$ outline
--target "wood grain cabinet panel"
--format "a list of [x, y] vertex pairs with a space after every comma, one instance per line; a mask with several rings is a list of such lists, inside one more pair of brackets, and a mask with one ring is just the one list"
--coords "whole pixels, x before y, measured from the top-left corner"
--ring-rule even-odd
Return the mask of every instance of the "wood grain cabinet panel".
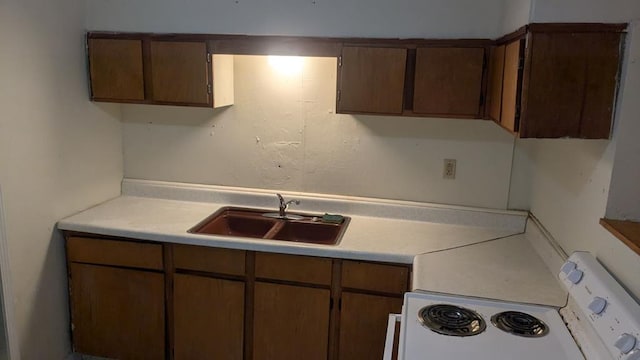
[[339, 360], [359, 360], [382, 359], [384, 351], [388, 316], [391, 313], [401, 313], [403, 299], [399, 297], [390, 297], [344, 292], [343, 291], [340, 318]]
[[584, 55], [584, 44], [571, 34], [560, 34], [543, 33], [532, 35], [530, 39], [534, 48], [530, 63], [530, 74], [526, 97], [527, 107], [523, 115], [524, 120], [520, 132], [522, 137], [561, 137], [566, 136], [577, 137], [580, 124], [583, 94], [586, 78], [586, 63]]
[[66, 244], [67, 248], [67, 257], [69, 261], [76, 262], [117, 266], [156, 270], [163, 270], [163, 257], [162, 246], [158, 244], [113, 240], [78, 237], [69, 237]]
[[401, 114], [403, 110], [403, 97], [405, 78], [407, 50], [403, 48], [381, 48], [345, 46], [342, 51], [341, 63], [339, 69], [339, 89], [338, 112], [374, 113], [387, 114]]
[[70, 263], [70, 291], [73, 343], [75, 352], [116, 359], [165, 359], [165, 327], [164, 278], [163, 274], [144, 271], [115, 268], [104, 266]]
[[342, 269], [342, 287], [347, 288], [401, 295], [409, 289], [409, 266], [391, 265], [348, 260], [343, 262]]
[[503, 63], [504, 69], [501, 87], [502, 87], [502, 97], [500, 105], [500, 110], [501, 116], [499, 122], [502, 126], [512, 132], [519, 132], [519, 125], [521, 93], [522, 71], [521, 65], [523, 61], [523, 53], [524, 41], [518, 40], [505, 46]]
[[417, 48], [416, 56], [413, 107], [413, 113], [436, 115], [457, 115], [471, 117], [478, 117], [480, 113], [484, 60], [485, 48], [430, 47], [426, 48]]
[[[234, 101], [234, 84], [233, 55], [209, 53], [206, 39], [189, 36], [143, 34], [89, 33], [87, 43], [89, 51], [89, 64], [92, 100], [97, 101], [207, 107], [220, 107], [232, 105]], [[217, 81], [213, 82], [214, 73]]]
[[107, 101], [144, 101], [143, 63], [142, 40], [114, 39], [89, 39], [88, 44], [92, 99]]
[[332, 260], [327, 258], [291, 255], [274, 253], [256, 253], [255, 262], [255, 276], [259, 279], [270, 279], [322, 285], [330, 286], [332, 279]]
[[199, 271], [230, 275], [245, 276], [245, 261], [246, 251], [242, 250], [216, 248], [211, 247], [173, 244], [173, 261], [175, 269]]
[[328, 355], [328, 348], [330, 305], [330, 289], [325, 289], [256, 282], [255, 287], [255, 295], [253, 333], [253, 360], [260, 360], [326, 360]]
[[503, 88], [505, 53], [506, 45], [500, 45], [492, 48], [489, 67], [489, 78], [487, 102], [487, 113], [490, 119], [494, 120], [495, 122], [500, 123], [501, 119]]
[[207, 46], [205, 42], [150, 41], [152, 101], [158, 102], [210, 106], [211, 98], [208, 92], [209, 76], [209, 67], [207, 61]]
[[584, 34], [584, 41], [589, 50], [586, 69], [587, 77], [584, 90], [583, 115], [581, 121], [579, 133], [579, 138], [609, 138], [612, 124], [618, 80], [623, 36], [618, 33], [607, 33], [603, 34]]
[[544, 137], [609, 138], [617, 80], [622, 34], [590, 32], [582, 33], [534, 33], [529, 34], [531, 53], [525, 71], [527, 75], [520, 133], [521, 137]]
[[245, 359], [260, 360], [319, 359], [373, 359], [382, 357], [387, 315], [401, 310], [402, 295], [409, 287], [410, 265], [403, 265], [224, 249], [177, 244], [166, 244], [164, 255], [162, 245], [148, 242], [100, 239], [66, 235], [74, 351], [88, 355], [121, 359]]
[[488, 88], [490, 93], [487, 115], [506, 129], [524, 138], [561, 138], [565, 137], [597, 139], [609, 137], [613, 115], [618, 79], [624, 24], [532, 24], [529, 28], [496, 48], [492, 53]]
[[243, 360], [244, 308], [244, 282], [180, 274], [174, 274], [174, 355], [176, 360], [208, 359]]

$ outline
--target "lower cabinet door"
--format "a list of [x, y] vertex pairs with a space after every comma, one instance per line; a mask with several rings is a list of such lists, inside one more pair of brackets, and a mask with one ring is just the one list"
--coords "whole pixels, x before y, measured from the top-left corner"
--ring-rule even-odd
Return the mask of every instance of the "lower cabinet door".
[[256, 282], [255, 289], [253, 344], [253, 360], [327, 360], [328, 346], [330, 307], [330, 290], [326, 289], [287, 285]]
[[340, 321], [339, 350], [339, 360], [362, 360], [383, 359], [384, 347], [389, 313], [401, 313], [403, 300], [399, 297], [391, 297], [343, 292], [342, 299]]
[[180, 274], [174, 274], [174, 359], [179, 360], [209, 359], [238, 360], [243, 359], [244, 300], [244, 282]]
[[70, 276], [72, 327], [74, 350], [79, 353], [117, 359], [165, 359], [165, 338], [164, 275], [160, 273], [75, 263], [70, 263]]

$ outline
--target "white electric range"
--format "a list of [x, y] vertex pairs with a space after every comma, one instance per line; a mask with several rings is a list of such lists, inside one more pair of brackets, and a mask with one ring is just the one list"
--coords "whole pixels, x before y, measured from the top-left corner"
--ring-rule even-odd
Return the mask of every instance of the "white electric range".
[[569, 295], [568, 305], [559, 310], [554, 307], [509, 302], [438, 293], [414, 292], [405, 294], [402, 315], [390, 315], [384, 359], [390, 359], [396, 321], [401, 321], [398, 356], [399, 360], [436, 359], [466, 359], [489, 360], [504, 359], [593, 360], [597, 359], [640, 360], [640, 305], [636, 303], [591, 254], [584, 252], [576, 252], [565, 262], [559, 274], [562, 284], [567, 288]]

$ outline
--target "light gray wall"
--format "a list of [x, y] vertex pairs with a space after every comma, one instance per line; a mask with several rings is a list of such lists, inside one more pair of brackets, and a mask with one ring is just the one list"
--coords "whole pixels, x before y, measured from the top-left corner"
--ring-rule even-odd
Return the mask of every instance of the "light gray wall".
[[4, 205], [1, 185], [0, 187], [0, 360], [7, 360], [10, 358], [9, 349], [9, 342], [17, 343], [16, 339], [9, 340], [8, 324], [9, 320], [13, 314], [13, 309], [12, 302], [8, 294], [11, 293], [11, 284], [10, 271], [8, 262], [9, 256], [8, 251], [8, 247], [6, 239], [4, 213]]
[[626, 79], [622, 84], [621, 103], [618, 128], [616, 138], [616, 152], [606, 213], [607, 218], [640, 221], [640, 122], [640, 80], [640, 22], [636, 21], [632, 26], [632, 32], [629, 36], [630, 47], [626, 50], [629, 55], [627, 60]]
[[530, 18], [535, 0], [504, 0], [504, 5], [502, 25], [501, 31], [503, 35], [507, 34], [516, 30], [525, 25], [530, 23]]
[[191, 0], [187, 2], [168, 0], [87, 0], [87, 16], [89, 28], [97, 30], [165, 32], [181, 32], [329, 36], [396, 37], [429, 37], [433, 38], [482, 37], [494, 38], [500, 33], [503, 0], [398, 0], [394, 1], [378, 0], [278, 0], [274, 1], [248, 0]]
[[[509, 207], [530, 209], [539, 219], [567, 252], [582, 250], [590, 251], [640, 299], [640, 257], [598, 224], [599, 219], [605, 216], [605, 209], [618, 201], [618, 196], [628, 196], [630, 201], [628, 205], [631, 210], [640, 212], [639, 191], [637, 139], [640, 134], [637, 123], [639, 115], [637, 94], [640, 87], [639, 64], [636, 60], [640, 54], [640, 33], [637, 25], [631, 28], [632, 43], [625, 59], [626, 66], [622, 75], [623, 85], [614, 126], [614, 133], [611, 140], [517, 140], [515, 150]], [[579, 22], [598, 21], [603, 22], [628, 21], [640, 16], [640, 2], [621, 0], [614, 1], [594, 0], [585, 1], [571, 0], [536, 0], [532, 17], [534, 22]], [[630, 164], [630, 168], [623, 165], [618, 169], [618, 164]], [[612, 178], [612, 171], [619, 179]]]
[[[426, 201], [496, 208], [506, 208], [513, 138], [492, 123], [479, 121], [335, 115], [335, 61], [322, 65], [317, 61], [297, 77], [287, 80], [269, 77], [269, 69], [263, 67], [259, 73], [240, 62], [236, 74], [236, 105], [226, 110], [207, 110], [129, 105], [123, 107], [124, 131], [125, 177], [243, 186]], [[499, 35], [502, 16], [502, 0], [485, 1], [457, 0], [404, 1], [324, 0], [296, 2], [285, 0], [266, 2], [252, 0], [228, 1], [193, 1], [187, 6], [169, 1], [136, 0], [132, 1], [89, 0], [87, 10], [88, 28], [100, 30], [307, 35], [316, 36], [361, 36], [368, 37], [491, 38]], [[455, 181], [442, 181], [443, 158], [458, 159], [458, 175]]]
[[[134, 178], [359, 196], [466, 205], [493, 208], [506, 208], [514, 137], [491, 122], [478, 120], [406, 118], [383, 116], [356, 116], [335, 114], [336, 58], [306, 58], [300, 73], [290, 75], [282, 74], [268, 64], [267, 57], [235, 56], [235, 105], [218, 110], [154, 106], [123, 105], [125, 176]], [[443, 160], [447, 158], [457, 159], [456, 180], [443, 180]]]
[[63, 242], [55, 228], [55, 222], [61, 218], [118, 195], [122, 176], [122, 148], [119, 106], [94, 104], [88, 101], [84, 54], [85, 0], [3, 0], [0, 4], [0, 80], [0, 182], [3, 190], [8, 244], [13, 290], [12, 299], [22, 360], [64, 359], [70, 350], [66, 271]]
[[637, 0], [530, 0], [534, 2], [531, 17], [534, 22], [626, 22], [639, 16], [638, 11], [640, 4]]

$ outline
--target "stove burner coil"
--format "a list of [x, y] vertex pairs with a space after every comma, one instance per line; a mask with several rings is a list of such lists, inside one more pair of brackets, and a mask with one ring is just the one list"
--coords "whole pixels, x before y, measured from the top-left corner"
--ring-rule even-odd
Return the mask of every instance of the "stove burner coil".
[[541, 337], [547, 334], [549, 330], [546, 324], [540, 320], [528, 314], [514, 311], [507, 311], [496, 314], [491, 317], [491, 322], [498, 328], [508, 333], [524, 337]]
[[479, 334], [486, 329], [486, 324], [482, 317], [474, 311], [464, 308], [452, 305], [442, 304], [436, 304], [422, 308], [419, 312], [418, 319], [423, 326], [437, 333], [452, 336], [471, 336]]

